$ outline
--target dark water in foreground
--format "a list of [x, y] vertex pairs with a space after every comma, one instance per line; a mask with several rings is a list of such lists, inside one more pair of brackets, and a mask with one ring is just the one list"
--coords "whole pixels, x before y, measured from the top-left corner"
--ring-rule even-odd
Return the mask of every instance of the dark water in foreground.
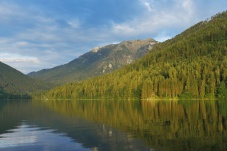
[[80, 101], [76, 100], [68, 101], [20, 101], [0, 101], [0, 151], [30, 151], [86, 151], [90, 150], [95, 151], [122, 151], [126, 150], [135, 151], [139, 150], [152, 151], [166, 151], [170, 150], [177, 151], [197, 150], [202, 151], [216, 150], [218, 151], [227, 150], [227, 101], [115, 101]]

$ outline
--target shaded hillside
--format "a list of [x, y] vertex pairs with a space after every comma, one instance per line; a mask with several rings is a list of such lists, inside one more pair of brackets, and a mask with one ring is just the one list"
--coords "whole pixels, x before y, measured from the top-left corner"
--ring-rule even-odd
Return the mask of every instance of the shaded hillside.
[[38, 81], [27, 76], [15, 69], [1, 62], [0, 63], [0, 99], [5, 98], [20, 98], [29, 97], [29, 95], [33, 92], [41, 90], [46, 90], [52, 86], [54, 86], [53, 85]]
[[67, 64], [63, 65], [50, 69], [45, 69], [37, 72], [33, 72], [27, 75], [35, 78], [43, 80], [48, 81], [59, 83], [64, 83], [69, 82], [78, 81], [99, 75], [106, 74], [104, 73], [109, 73], [123, 66], [131, 63], [145, 55], [153, 46], [157, 42], [152, 39], [147, 39], [145, 40], [125, 41], [119, 44], [113, 44], [102, 47], [97, 47], [93, 49], [89, 52], [72, 61]]
[[142, 99], [165, 98], [227, 98], [227, 16], [227, 11], [214, 16], [209, 20], [201, 22], [190, 28], [181, 34], [170, 40], [156, 45], [147, 55], [133, 64], [121, 69], [118, 71], [111, 74], [87, 80], [80, 83], [74, 83], [59, 87], [45, 93], [41, 97], [48, 98], [118, 98], [137, 98]]

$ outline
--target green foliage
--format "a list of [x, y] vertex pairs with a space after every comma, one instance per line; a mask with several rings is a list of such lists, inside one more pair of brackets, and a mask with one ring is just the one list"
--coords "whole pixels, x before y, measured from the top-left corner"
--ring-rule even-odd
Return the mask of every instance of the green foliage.
[[189, 92], [184, 92], [177, 97], [180, 99], [193, 99], [193, 95]]
[[113, 73], [86, 80], [82, 82], [69, 84], [62, 86], [36, 96], [43, 98], [54, 98], [58, 99], [63, 98], [71, 99], [72, 98], [85, 98], [89, 99], [112, 98], [135, 99], [171, 98], [195, 98], [200, 99], [220, 97], [226, 97], [227, 69], [227, 11], [214, 16], [210, 21], [200, 22], [174, 38], [165, 42], [157, 44], [150, 52], [141, 59], [132, 64], [125, 67]]
[[227, 91], [226, 84], [222, 81], [220, 84], [220, 85], [217, 90], [217, 94], [219, 99], [227, 99]]
[[54, 86], [53, 84], [45, 83], [31, 78], [26, 76], [20, 72], [1, 62], [0, 63], [0, 99], [11, 99], [20, 98], [18, 99], [25, 98], [31, 98], [30, 96], [32, 92], [41, 90], [45, 90], [49, 89]]

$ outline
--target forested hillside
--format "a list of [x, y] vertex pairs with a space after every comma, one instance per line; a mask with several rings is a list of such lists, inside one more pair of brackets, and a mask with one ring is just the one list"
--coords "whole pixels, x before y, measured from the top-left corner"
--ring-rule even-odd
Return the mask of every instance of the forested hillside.
[[123, 98], [127, 99], [132, 98], [144, 99], [163, 98], [203, 98], [227, 98], [227, 16], [227, 11], [214, 16], [210, 19], [199, 23], [172, 39], [158, 44], [144, 57], [133, 64], [119, 70], [113, 73], [77, 83], [73, 83], [59, 87], [42, 94], [36, 97], [61, 99], [62, 98]]
[[112, 44], [101, 47], [97, 47], [75, 59], [67, 64], [52, 68], [53, 69], [46, 69], [28, 74], [30, 76], [42, 80], [49, 81], [62, 84], [69, 82], [81, 81], [82, 80], [100, 75], [112, 72], [126, 65], [131, 63], [145, 55], [157, 42], [155, 40], [148, 38], [150, 39], [142, 40], [124, 41], [118, 44]]
[[54, 85], [52, 84], [46, 83], [39, 81], [38, 81], [27, 76], [13, 68], [1, 62], [0, 63], [0, 99], [19, 98], [30, 98], [29, 94], [30, 95], [33, 92], [41, 90], [47, 90], [47, 89], [52, 87]]

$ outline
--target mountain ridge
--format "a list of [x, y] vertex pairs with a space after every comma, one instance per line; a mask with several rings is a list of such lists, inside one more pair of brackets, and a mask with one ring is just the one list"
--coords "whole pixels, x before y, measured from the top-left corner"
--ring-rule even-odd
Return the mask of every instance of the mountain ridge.
[[55, 67], [50, 69], [46, 69], [36, 72], [29, 73], [28, 75], [35, 78], [46, 81], [54, 82], [62, 84], [62, 83], [73, 82], [83, 80], [87, 78], [93, 77], [107, 73], [109, 73], [117, 69], [133, 62], [137, 59], [145, 55], [157, 42], [149, 37], [148, 39], [144, 40], [138, 40], [124, 41], [118, 44], [112, 44], [104, 46], [94, 48], [90, 51], [82, 55], [66, 64]]

